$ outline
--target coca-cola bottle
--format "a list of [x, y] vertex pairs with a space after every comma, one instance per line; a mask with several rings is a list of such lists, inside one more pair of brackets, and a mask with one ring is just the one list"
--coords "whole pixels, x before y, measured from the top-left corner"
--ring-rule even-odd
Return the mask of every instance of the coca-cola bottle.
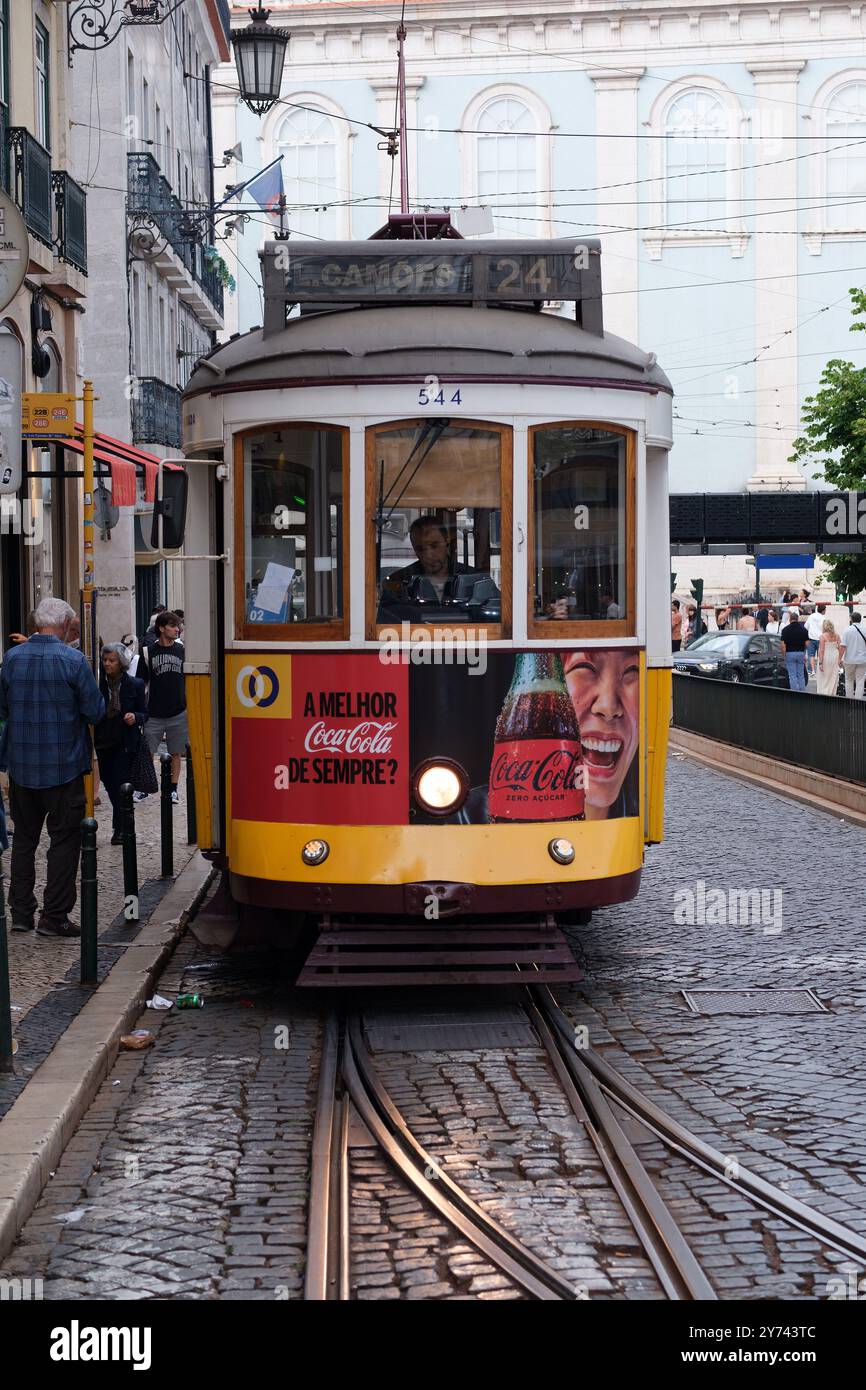
[[566, 686], [561, 659], [555, 652], [539, 651], [517, 655], [513, 678], [497, 721], [489, 781], [489, 815], [493, 822], [530, 822], [584, 819], [584, 776], [578, 720]]

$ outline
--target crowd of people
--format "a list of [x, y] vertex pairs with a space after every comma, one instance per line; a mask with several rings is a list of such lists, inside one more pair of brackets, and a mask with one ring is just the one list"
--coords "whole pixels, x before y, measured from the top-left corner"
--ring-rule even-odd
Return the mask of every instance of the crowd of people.
[[[845, 694], [851, 698], [864, 698], [866, 694], [866, 627], [859, 612], [852, 612], [849, 625], [840, 633], [828, 617], [826, 603], [809, 603], [810, 591], [804, 588], [797, 595], [786, 590], [779, 605], [741, 604], [715, 607], [715, 631], [764, 632], [777, 635], [781, 642], [790, 688], [796, 691], [807, 691], [810, 676], [816, 679], [817, 694], [834, 695], [838, 693], [840, 672], [844, 672]], [[679, 600], [673, 598], [671, 606], [672, 652], [681, 651], [708, 632], [707, 622], [700, 618], [695, 603], [686, 604], [685, 613]]]
[[[133, 633], [100, 646], [98, 681], [80, 647], [80, 622], [72, 607], [60, 598], [48, 597], [28, 616], [27, 633], [14, 633], [0, 668], [0, 772], [8, 773], [9, 807], [13, 826], [9, 900], [12, 930], [62, 938], [79, 937], [80, 929], [68, 918], [76, 899], [76, 883], [85, 805], [84, 776], [93, 771], [96, 789], [101, 781], [112, 807], [112, 845], [121, 845], [121, 786], [131, 782], [140, 801], [157, 788], [152, 762], [164, 738], [171, 761], [171, 801], [177, 804], [181, 761], [188, 739], [184, 682], [183, 613], [157, 606], [140, 644]], [[46, 822], [49, 841], [46, 881], [41, 914], [37, 917], [35, 856]], [[0, 791], [0, 853], [9, 845], [2, 795]]]

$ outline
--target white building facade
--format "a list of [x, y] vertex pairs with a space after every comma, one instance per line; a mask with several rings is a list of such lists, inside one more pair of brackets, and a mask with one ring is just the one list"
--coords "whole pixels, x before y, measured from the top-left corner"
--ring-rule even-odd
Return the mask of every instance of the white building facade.
[[[671, 492], [801, 491], [816, 481], [789, 461], [803, 399], [814, 391], [826, 360], [841, 355], [861, 364], [866, 343], [851, 333], [848, 291], [866, 272], [866, 5], [792, 1], [729, 4], [727, 0], [646, 0], [639, 6], [596, 0], [526, 0], [476, 6], [435, 3], [407, 5], [407, 90], [411, 207], [487, 206], [499, 235], [602, 237], [606, 328], [656, 352], [676, 391], [677, 446], [671, 457]], [[291, 31], [280, 103], [261, 121], [237, 102], [234, 68], [214, 73], [215, 142], [218, 150], [242, 141], [244, 162], [230, 171], [235, 183], [282, 153], [289, 225], [295, 239], [369, 236], [399, 204], [399, 172], [378, 146], [395, 123], [397, 2], [367, 7], [271, 0], [271, 22]], [[225, 249], [239, 286], [227, 304], [227, 328], [243, 331], [262, 320], [258, 250], [266, 234], [261, 213], [253, 218]], [[742, 559], [703, 560], [693, 566], [718, 591], [751, 583]], [[248, 24], [248, 10], [233, 6], [232, 26]]]
[[[111, 44], [94, 52], [74, 52], [74, 104], [72, 128], [77, 173], [87, 190], [92, 309], [85, 322], [85, 361], [97, 395], [96, 430], [157, 457], [178, 456], [181, 442], [181, 392], [197, 357], [209, 350], [223, 323], [223, 278], [219, 260], [209, 251], [214, 231], [206, 212], [213, 206], [213, 150], [210, 115], [210, 73], [228, 58], [228, 7], [224, 0], [184, 0], [160, 25], [125, 25]], [[95, 554], [99, 633], [106, 642], [142, 628], [155, 601], [183, 607], [182, 565], [160, 563], [149, 549], [151, 503], [139, 478], [136, 506], [123, 506], [108, 539], [96, 535]]]

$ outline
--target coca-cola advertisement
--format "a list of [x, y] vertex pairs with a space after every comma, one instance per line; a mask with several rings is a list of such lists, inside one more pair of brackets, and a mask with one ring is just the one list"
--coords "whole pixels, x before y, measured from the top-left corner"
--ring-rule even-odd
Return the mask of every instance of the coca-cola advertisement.
[[[414, 766], [426, 759], [448, 755], [467, 771], [472, 790], [453, 819], [460, 823], [509, 823], [614, 818], [638, 815], [640, 663], [638, 651], [620, 648], [588, 648], [562, 651], [507, 652], [487, 651], [487, 671], [482, 678], [459, 666], [421, 669], [410, 672], [410, 760]], [[409, 816], [415, 822], [433, 820], [413, 805]]]

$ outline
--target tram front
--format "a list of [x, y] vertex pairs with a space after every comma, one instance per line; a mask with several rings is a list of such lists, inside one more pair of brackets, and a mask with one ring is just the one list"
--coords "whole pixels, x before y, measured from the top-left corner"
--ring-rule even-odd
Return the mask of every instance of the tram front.
[[[667, 453], [671, 443], [671, 387], [651, 356], [603, 331], [598, 243], [471, 242], [444, 239], [265, 248], [265, 325], [217, 349], [199, 365], [186, 391], [185, 415], [193, 501], [187, 545], [226, 551], [225, 565], [196, 570], [206, 643], [190, 659], [200, 831], [225, 869], [235, 902], [283, 910], [315, 927], [315, 943], [300, 980], [308, 984], [412, 982], [573, 977], [575, 965], [558, 926], [637, 893], [645, 844], [660, 839], [670, 670]], [[194, 465], [222, 449], [228, 469]], [[573, 317], [549, 311], [569, 303]]]

